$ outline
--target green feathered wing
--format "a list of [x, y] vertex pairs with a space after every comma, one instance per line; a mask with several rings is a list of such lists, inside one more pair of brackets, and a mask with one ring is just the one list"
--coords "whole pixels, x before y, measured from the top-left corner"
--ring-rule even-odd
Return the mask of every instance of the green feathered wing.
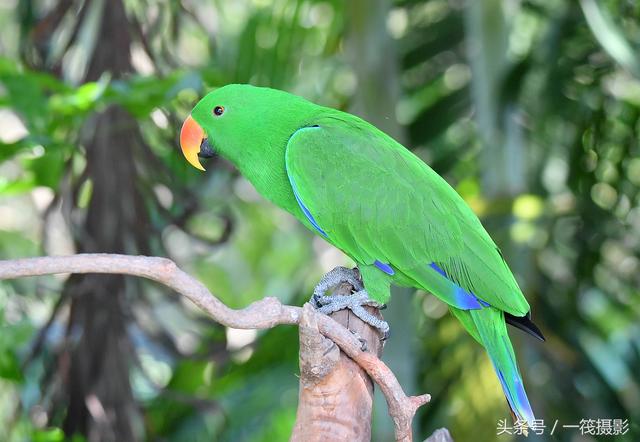
[[287, 175], [304, 216], [303, 222], [354, 259], [365, 272], [363, 278], [371, 297], [384, 302], [389, 294], [371, 292], [376, 280], [386, 278], [391, 282], [427, 290], [448, 304], [455, 315], [488, 352], [512, 409], [519, 418], [532, 422], [533, 415], [523, 387], [505, 325], [504, 312], [523, 317], [529, 310], [529, 306], [500, 252], [475, 215], [460, 196], [437, 174], [416, 156], [382, 132], [362, 120], [336, 111], [295, 132], [288, 141], [285, 157]]

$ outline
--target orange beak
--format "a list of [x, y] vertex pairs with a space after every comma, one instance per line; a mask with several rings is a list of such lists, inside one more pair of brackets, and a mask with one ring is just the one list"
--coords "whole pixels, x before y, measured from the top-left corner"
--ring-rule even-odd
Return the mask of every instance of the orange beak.
[[180, 135], [180, 142], [182, 153], [190, 164], [196, 168], [203, 171], [206, 169], [201, 165], [198, 154], [200, 153], [201, 146], [205, 137], [204, 131], [196, 121], [190, 116], [184, 121]]

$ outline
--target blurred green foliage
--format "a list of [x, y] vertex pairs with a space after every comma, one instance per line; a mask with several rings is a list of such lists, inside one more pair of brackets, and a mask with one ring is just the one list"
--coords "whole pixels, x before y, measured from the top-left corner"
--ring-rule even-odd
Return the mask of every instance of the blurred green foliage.
[[[399, 101], [366, 112], [398, 119], [409, 147], [445, 177], [472, 206], [503, 250], [531, 304], [534, 318], [548, 338], [544, 344], [513, 331], [517, 354], [536, 414], [549, 427], [541, 440], [600, 440], [569, 428], [547, 435], [552, 424], [578, 424], [582, 418], [628, 418], [631, 428], [622, 441], [640, 439], [640, 258], [640, 62], [640, 6], [632, 0], [533, 1], [375, 0], [389, 9], [380, 33], [391, 37], [397, 54], [378, 54], [397, 66]], [[78, 227], [96, 186], [86, 168], [86, 131], [93, 131], [92, 116], [118, 105], [135, 118], [148, 151], [140, 159], [154, 253], [165, 253], [200, 279], [229, 306], [240, 307], [269, 294], [289, 303], [303, 303], [322, 272], [348, 261], [265, 201], [225, 163], [216, 159], [201, 176], [188, 167], [176, 149], [176, 136], [183, 118], [206, 90], [231, 82], [246, 82], [285, 89], [326, 105], [348, 110], [357, 97], [375, 94], [356, 73], [357, 56], [347, 53], [352, 25], [359, 15], [339, 0], [124, 1], [135, 38], [130, 50], [135, 73], [119, 78], [105, 71], [97, 81], [83, 81], [93, 41], [98, 16], [79, 2], [12, 0], [0, 6], [0, 258], [73, 252], [83, 233]], [[131, 293], [128, 332], [135, 352], [129, 378], [141, 413], [138, 432], [149, 440], [286, 440], [294, 423], [297, 398], [297, 331], [287, 327], [256, 333], [229, 330], [213, 325], [194, 308], [149, 284], [142, 284], [142, 293]], [[57, 300], [65, 278], [51, 277], [0, 283], [0, 440], [63, 441], [65, 382], [56, 368], [63, 348], [74, 343], [73, 331], [64, 329], [69, 313], [66, 299]], [[417, 386], [435, 399], [417, 415], [417, 433], [423, 437], [445, 425], [457, 440], [495, 440], [497, 419], [508, 417], [506, 404], [486, 356], [433, 296], [418, 292], [411, 302], [421, 314], [413, 328], [420, 345], [404, 363], [415, 368]], [[50, 39], [39, 40], [47, 17], [61, 5], [71, 6]], [[387, 440], [389, 423], [376, 422], [374, 440]], [[399, 336], [388, 345], [403, 345]]]

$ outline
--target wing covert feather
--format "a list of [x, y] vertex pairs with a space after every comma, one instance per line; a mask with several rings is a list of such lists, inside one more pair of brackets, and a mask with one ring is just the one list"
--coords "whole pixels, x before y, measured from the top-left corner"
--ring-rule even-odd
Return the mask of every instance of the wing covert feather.
[[322, 119], [314, 126], [301, 128], [292, 135], [287, 146], [285, 158], [287, 172], [301, 200], [327, 236], [327, 240], [362, 264], [370, 264], [378, 260], [389, 264], [415, 283], [416, 287], [426, 288], [426, 278], [431, 276], [430, 264], [435, 263], [458, 285], [493, 306], [517, 316], [527, 314], [529, 307], [514, 278], [498, 249], [467, 204], [444, 180], [422, 161], [394, 140], [362, 120], [343, 120], [335, 116]]

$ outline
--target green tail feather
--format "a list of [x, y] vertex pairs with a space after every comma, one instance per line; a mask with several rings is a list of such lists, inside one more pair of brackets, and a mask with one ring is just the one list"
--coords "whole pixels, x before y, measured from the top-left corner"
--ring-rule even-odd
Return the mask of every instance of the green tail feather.
[[535, 418], [524, 388], [522, 378], [518, 369], [514, 352], [507, 331], [503, 311], [493, 308], [485, 308], [477, 310], [462, 310], [451, 308], [452, 311], [474, 338], [484, 346], [489, 356], [501, 384], [510, 407], [516, 417], [525, 422], [531, 427]]

